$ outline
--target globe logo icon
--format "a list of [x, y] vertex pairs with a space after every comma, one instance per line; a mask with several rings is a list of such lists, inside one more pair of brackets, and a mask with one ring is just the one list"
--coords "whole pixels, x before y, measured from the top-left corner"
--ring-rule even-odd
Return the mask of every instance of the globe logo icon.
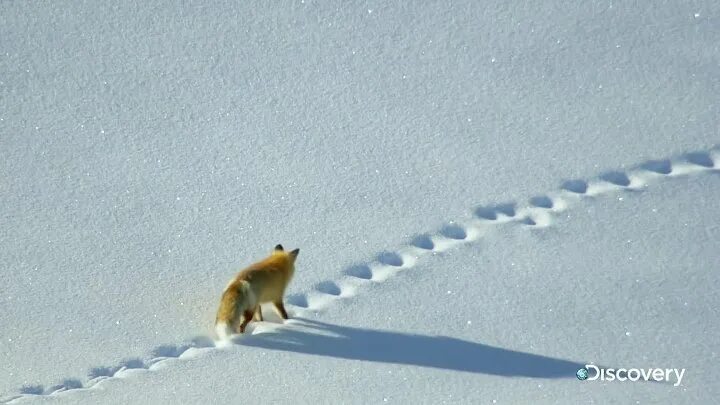
[[580, 368], [576, 373], [577, 378], [582, 381], [587, 379], [588, 377], [588, 370], [585, 368]]

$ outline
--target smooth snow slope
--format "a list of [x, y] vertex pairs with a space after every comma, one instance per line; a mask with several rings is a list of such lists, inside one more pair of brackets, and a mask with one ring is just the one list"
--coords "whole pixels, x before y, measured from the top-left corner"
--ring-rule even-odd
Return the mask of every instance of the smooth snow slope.
[[293, 292], [307, 291], [419, 232], [437, 229], [448, 221], [468, 219], [477, 205], [502, 203], [552, 190], [564, 181], [646, 161], [707, 148], [718, 142], [719, 6], [713, 2], [650, 2], [639, 7], [601, 2], [574, 7], [546, 1], [513, 6], [504, 2], [402, 5], [375, 3], [216, 4], [164, 2], [107, 5], [77, 2], [31, 3], [11, 1], [0, 3], [0, 279], [0, 354], [0, 396], [45, 391], [60, 383], [74, 387], [95, 370], [209, 333], [219, 293], [235, 269], [261, 256], [278, 242], [303, 249]]

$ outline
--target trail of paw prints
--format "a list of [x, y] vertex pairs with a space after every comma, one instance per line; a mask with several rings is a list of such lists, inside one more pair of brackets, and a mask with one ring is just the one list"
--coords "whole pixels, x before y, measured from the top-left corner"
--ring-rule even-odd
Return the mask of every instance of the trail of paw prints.
[[[443, 226], [434, 233], [419, 234], [411, 239], [408, 244], [397, 249], [379, 252], [371, 261], [355, 264], [348, 267], [343, 271], [342, 276], [335, 280], [328, 280], [318, 283], [310, 292], [292, 294], [286, 297], [286, 303], [295, 316], [304, 316], [324, 310], [338, 300], [346, 299], [354, 297], [363, 289], [375, 283], [383, 282], [400, 273], [413, 268], [423, 256], [442, 252], [464, 243], [470, 243], [481, 237], [484, 233], [482, 227], [451, 222]], [[259, 326], [252, 330], [253, 334], [263, 333], [269, 329]], [[268, 328], [273, 330], [278, 327], [273, 327]]]
[[[720, 148], [708, 151], [688, 153], [676, 159], [650, 160], [626, 170], [608, 171], [591, 180], [571, 179], [563, 181], [558, 189], [543, 195], [533, 196], [523, 203], [507, 202], [475, 207], [473, 219], [462, 224], [453, 222], [446, 224], [435, 232], [418, 234], [411, 238], [408, 244], [394, 251], [381, 252], [371, 261], [353, 265], [345, 269], [342, 277], [336, 280], [328, 280], [317, 284], [311, 292], [290, 295], [287, 300], [295, 314], [302, 315], [323, 310], [337, 300], [353, 297], [363, 288], [377, 282], [382, 282], [395, 275], [411, 268], [425, 255], [442, 252], [464, 243], [470, 243], [483, 238], [492, 227], [511, 225], [523, 226], [529, 229], [541, 229], [551, 226], [555, 217], [580, 202], [585, 197], [594, 197], [621, 192], [641, 191], [655, 181], [673, 177], [720, 170]], [[263, 333], [262, 328], [252, 333]]]
[[[507, 202], [476, 207], [471, 220], [464, 223], [449, 222], [434, 232], [417, 234], [409, 240], [407, 244], [397, 249], [379, 252], [372, 260], [347, 267], [338, 279], [319, 282], [309, 292], [291, 294], [285, 298], [291, 316], [304, 316], [324, 310], [337, 301], [354, 297], [363, 289], [413, 268], [423, 256], [437, 254], [466, 243], [472, 243], [481, 239], [495, 226], [521, 226], [531, 230], [545, 228], [552, 225], [554, 217], [586, 198], [592, 198], [613, 193], [641, 191], [654, 182], [662, 179], [720, 170], [720, 149], [714, 149], [708, 152], [695, 152], [686, 154], [677, 159], [650, 160], [627, 170], [608, 171], [591, 180], [569, 179], [561, 183], [559, 189], [546, 194], [533, 196], [523, 203]], [[224, 346], [224, 342], [218, 342], [208, 337], [199, 337], [180, 345], [165, 345], [155, 348], [147, 360], [136, 358], [124, 360], [115, 366], [92, 368], [84, 382], [70, 377], [53, 386], [29, 385], [21, 388], [19, 394], [0, 402], [5, 403], [14, 403], [24, 398], [46, 395], [61, 395], [67, 392], [93, 389], [109, 379], [117, 379], [158, 370], [171, 366], [173, 362], [200, 356], [205, 352]], [[284, 324], [277, 322], [252, 322], [245, 333], [253, 335], [276, 331], [294, 323], [291, 319]], [[242, 344], [242, 336], [237, 336], [231, 343]]]
[[562, 185], [562, 189], [570, 194], [593, 197], [620, 191], [639, 191], [647, 187], [653, 182], [667, 178], [697, 174], [710, 171], [720, 171], [720, 149], [714, 149], [708, 152], [698, 152], [688, 153], [675, 160], [668, 159], [650, 160], [624, 171], [610, 171], [603, 173], [596, 179], [590, 181], [576, 180], [569, 180]]
[[26, 385], [20, 388], [19, 394], [0, 400], [0, 403], [7, 404], [17, 403], [22, 400], [40, 396], [54, 396], [66, 393], [93, 389], [101, 385], [105, 381], [112, 379], [121, 379], [135, 375], [154, 371], [165, 367], [173, 360], [197, 357], [205, 351], [215, 348], [215, 342], [210, 338], [203, 336], [199, 336], [186, 343], [178, 345], [161, 345], [153, 350], [150, 357], [146, 360], [139, 358], [132, 358], [126, 359], [113, 366], [104, 366], [94, 367], [89, 370], [87, 376], [84, 380], [73, 378], [67, 378], [56, 384], [48, 386], [38, 385]]
[[533, 197], [522, 207], [518, 208], [512, 203], [503, 204], [499, 206], [481, 207], [476, 210], [476, 217], [482, 220], [498, 224], [503, 223], [518, 223], [533, 228], [543, 228], [551, 225], [555, 215], [566, 210], [586, 197], [590, 198], [622, 192], [635, 192], [644, 190], [654, 182], [670, 178], [697, 174], [720, 170], [720, 149], [713, 149], [708, 152], [695, 152], [686, 154], [674, 160], [669, 159], [651, 160], [625, 170], [614, 170], [601, 173], [598, 177], [589, 180], [579, 179], [569, 179], [562, 182], [559, 190], [547, 194]]

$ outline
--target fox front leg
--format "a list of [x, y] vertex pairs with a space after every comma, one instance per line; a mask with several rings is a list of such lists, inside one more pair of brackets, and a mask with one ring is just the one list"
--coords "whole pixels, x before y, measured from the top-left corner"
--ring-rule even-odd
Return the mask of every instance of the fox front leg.
[[285, 320], [289, 319], [288, 315], [284, 306], [284, 305], [283, 301], [278, 301], [273, 303], [277, 311], [281, 317]]

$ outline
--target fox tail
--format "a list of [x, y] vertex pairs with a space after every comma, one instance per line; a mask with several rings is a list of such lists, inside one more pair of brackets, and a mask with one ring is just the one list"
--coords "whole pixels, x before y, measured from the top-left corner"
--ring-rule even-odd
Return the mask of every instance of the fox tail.
[[244, 312], [248, 309], [254, 307], [254, 295], [247, 281], [242, 281], [236, 286], [229, 286], [223, 294], [215, 325], [215, 331], [219, 339], [223, 341], [229, 340], [234, 333], [236, 324], [239, 322]]

